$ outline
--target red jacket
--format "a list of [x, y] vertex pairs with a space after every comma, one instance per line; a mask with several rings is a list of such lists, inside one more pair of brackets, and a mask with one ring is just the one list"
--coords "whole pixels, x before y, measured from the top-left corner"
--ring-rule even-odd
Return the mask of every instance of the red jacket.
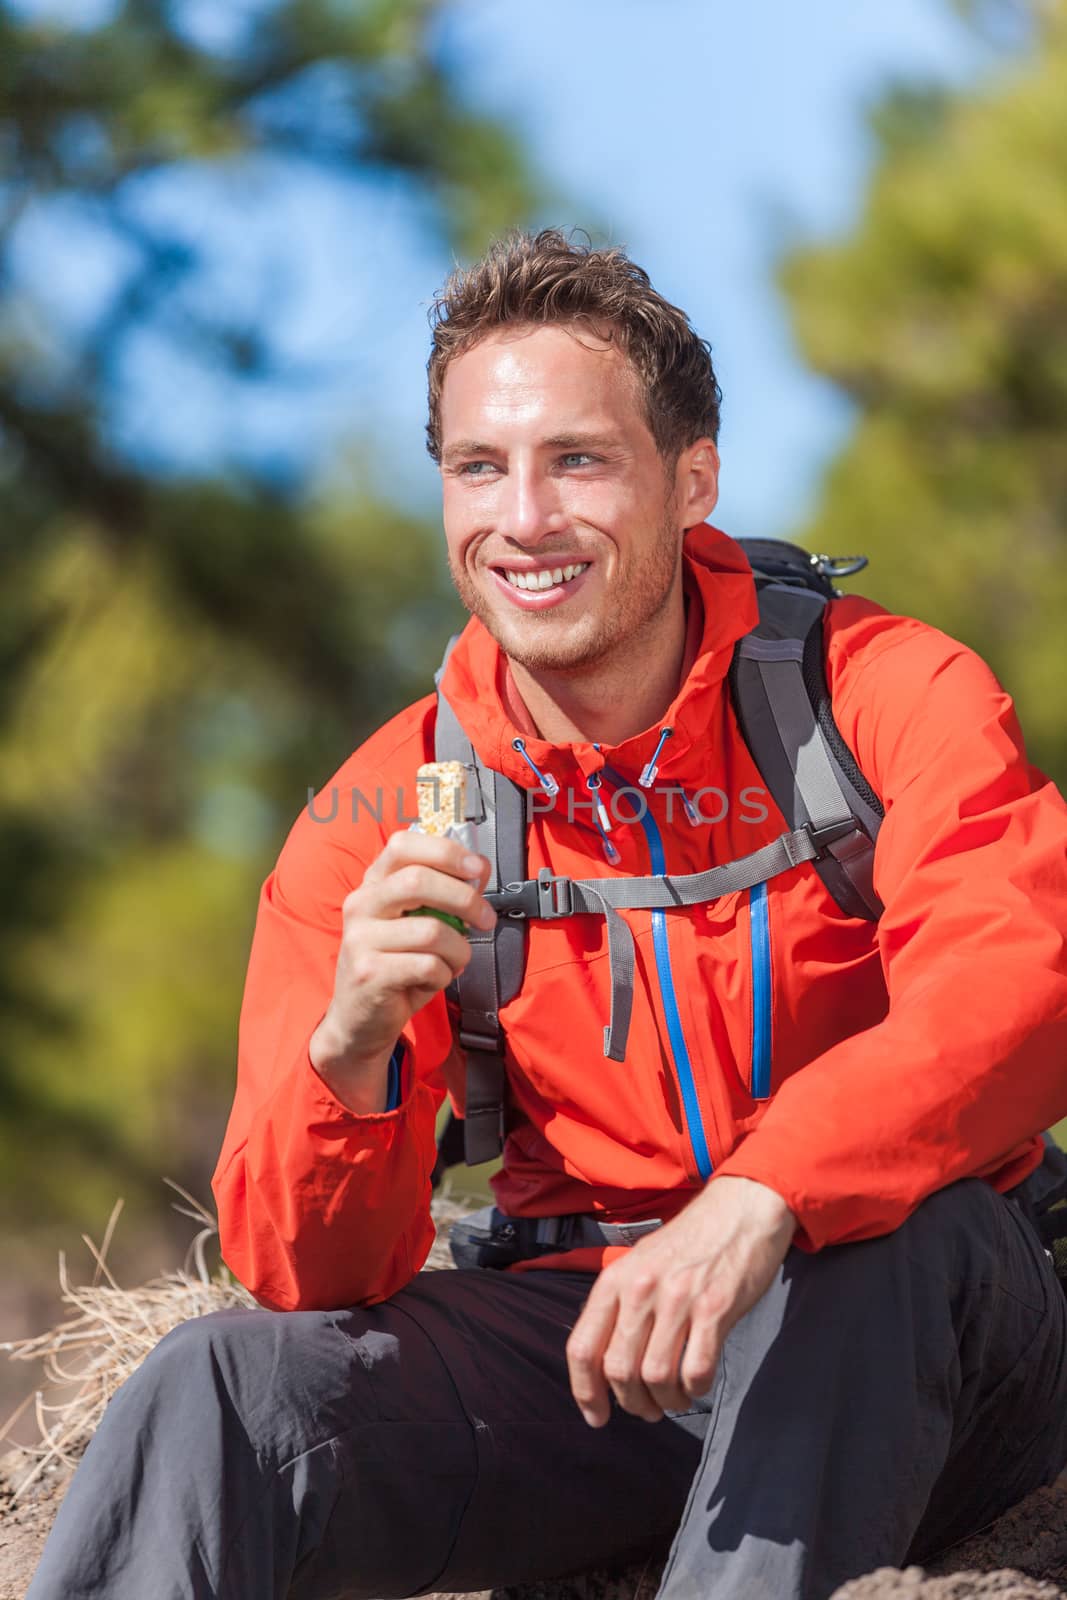
[[[530, 924], [525, 984], [504, 1012], [513, 1121], [494, 1195], [504, 1212], [525, 1217], [580, 1212], [615, 1221], [674, 1215], [709, 1176], [742, 1175], [775, 1188], [798, 1217], [798, 1244], [810, 1249], [891, 1232], [934, 1189], [973, 1173], [1004, 1189], [1026, 1177], [1041, 1157], [1037, 1132], [1067, 1113], [1067, 807], [1054, 786], [1028, 763], [1010, 699], [978, 656], [934, 628], [850, 596], [826, 607], [826, 665], [838, 727], [887, 808], [876, 850], [875, 885], [887, 909], [878, 926], [842, 914], [809, 863], [773, 879], [763, 895], [738, 893], [697, 908], [627, 912], [638, 955], [626, 1062], [605, 1060], [602, 1039], [610, 1001], [605, 924], [594, 916]], [[351, 756], [294, 826], [262, 891], [241, 1019], [237, 1093], [214, 1183], [225, 1260], [263, 1303], [282, 1310], [370, 1303], [392, 1296], [419, 1270], [434, 1236], [429, 1211], [435, 1116], [447, 1090], [461, 1108], [464, 1082], [443, 994], [419, 1012], [407, 1032], [401, 1103], [394, 1111], [359, 1116], [342, 1107], [309, 1065], [308, 1043], [331, 998], [343, 904], [390, 833], [412, 820], [417, 767], [433, 757], [434, 696], [429, 695], [392, 719]], [[647, 822], [616, 822], [611, 835], [622, 862], [609, 866], [589, 811], [587, 779], [607, 764], [633, 785], [657, 743], [658, 725], [612, 748], [527, 741], [530, 757], [561, 784], [555, 810], [540, 810], [529, 828], [528, 875], [544, 866], [569, 876], [694, 872], [752, 851], [786, 827], [741, 739], [724, 682], [734, 642], [757, 621], [754, 584], [738, 546], [704, 524], [685, 537], [691, 668], [663, 721], [675, 730], [663, 747]], [[450, 659], [445, 687], [483, 761], [531, 789], [537, 781], [510, 743], [516, 733], [501, 652], [473, 619]], [[770, 1030], [770, 1083], [753, 1082], [754, 1035]], [[675, 788], [703, 794], [704, 825], [690, 824]], [[565, 1260], [594, 1266], [614, 1252], [582, 1251]]]

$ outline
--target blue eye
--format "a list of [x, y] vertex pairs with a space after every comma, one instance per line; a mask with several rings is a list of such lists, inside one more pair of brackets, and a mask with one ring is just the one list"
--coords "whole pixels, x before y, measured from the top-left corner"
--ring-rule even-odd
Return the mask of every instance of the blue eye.
[[563, 464], [577, 464], [589, 462], [594, 458], [585, 452], [573, 452], [567, 454], [562, 457]]

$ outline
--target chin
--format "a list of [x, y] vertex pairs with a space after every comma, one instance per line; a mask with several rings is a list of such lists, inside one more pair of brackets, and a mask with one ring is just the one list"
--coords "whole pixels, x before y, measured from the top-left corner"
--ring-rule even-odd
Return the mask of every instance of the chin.
[[607, 642], [583, 628], [564, 631], [549, 627], [526, 628], [514, 626], [509, 618], [504, 625], [498, 616], [481, 619], [505, 655], [514, 662], [532, 672], [570, 673], [585, 670], [600, 662], [608, 652]]
[[522, 614], [503, 609], [464, 573], [453, 567], [453, 580], [460, 599], [466, 609], [479, 620], [506, 656], [514, 662], [530, 671], [566, 673], [585, 669], [601, 660], [609, 652], [612, 641], [605, 640], [592, 624], [589, 615], [577, 618], [569, 625], [550, 615]]

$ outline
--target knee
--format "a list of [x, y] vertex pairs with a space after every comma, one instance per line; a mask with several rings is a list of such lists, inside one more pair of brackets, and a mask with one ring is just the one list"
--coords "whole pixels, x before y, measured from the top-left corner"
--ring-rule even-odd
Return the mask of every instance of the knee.
[[177, 1325], [161, 1339], [127, 1380], [116, 1397], [126, 1408], [135, 1407], [143, 1412], [182, 1416], [196, 1410], [203, 1416], [204, 1406], [212, 1401], [237, 1402], [248, 1383], [248, 1377], [260, 1364], [255, 1355], [257, 1345], [263, 1345], [268, 1333], [262, 1322], [271, 1313], [234, 1309], [201, 1316]]
[[814, 1254], [792, 1249], [786, 1262], [790, 1275], [800, 1280], [810, 1275], [820, 1279], [835, 1278], [860, 1284], [869, 1279], [880, 1284], [918, 1270], [928, 1274], [932, 1269], [940, 1273], [944, 1282], [955, 1276], [951, 1266], [959, 1251], [960, 1240], [996, 1233], [992, 1212], [1004, 1203], [984, 1181], [968, 1177], [932, 1193], [893, 1230], [864, 1240], [829, 1245]]
[[782, 1270], [792, 1315], [802, 1306], [810, 1306], [813, 1315], [832, 1316], [837, 1326], [860, 1330], [896, 1328], [905, 1342], [909, 1329], [920, 1327], [928, 1332], [930, 1350], [941, 1347], [938, 1335], [951, 1333], [955, 1305], [967, 1283], [988, 1278], [982, 1257], [993, 1250], [999, 1227], [995, 1209], [1004, 1203], [982, 1180], [966, 1179], [931, 1194], [894, 1231], [865, 1240], [827, 1246], [814, 1254], [792, 1249]]
[[158, 1343], [141, 1368], [142, 1403], [162, 1408], [184, 1428], [236, 1424], [242, 1436], [263, 1459], [285, 1459], [350, 1426], [374, 1419], [376, 1408], [368, 1371], [356, 1342], [340, 1330], [338, 1314], [323, 1312], [286, 1313], [234, 1307], [182, 1323]]
[[172, 1383], [178, 1387], [216, 1369], [225, 1375], [242, 1370], [268, 1335], [269, 1321], [273, 1313], [234, 1308], [191, 1319], [176, 1326], [163, 1337], [146, 1358], [141, 1370], [159, 1383]]

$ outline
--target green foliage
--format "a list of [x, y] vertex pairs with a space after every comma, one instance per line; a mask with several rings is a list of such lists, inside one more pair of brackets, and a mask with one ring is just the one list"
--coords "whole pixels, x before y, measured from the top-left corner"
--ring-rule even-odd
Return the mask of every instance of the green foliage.
[[[13, 1226], [101, 1214], [119, 1189], [160, 1207], [163, 1171], [206, 1193], [232, 1083], [238, 1005], [259, 887], [295, 814], [366, 732], [425, 689], [456, 610], [433, 528], [383, 500], [354, 462], [318, 490], [287, 490], [235, 469], [203, 482], [153, 475], [117, 454], [107, 419], [128, 351], [149, 331], [231, 380], [278, 382], [269, 315], [229, 310], [195, 295], [200, 246], [137, 203], [145, 182], [214, 171], [269, 182], [267, 156], [410, 185], [444, 243], [465, 251], [529, 214], [536, 200], [520, 151], [507, 131], [471, 112], [436, 48], [439, 0], [282, 0], [264, 7], [234, 47], [206, 49], [184, 25], [181, 4], [125, 0], [106, 24], [84, 29], [30, 19], [0, 1], [0, 878], [0, 1198]], [[25, 228], [43, 213], [90, 225], [126, 266], [88, 326], [63, 326], [49, 313], [47, 261], [26, 262]]]
[[[977, 94], [897, 92], [876, 109], [873, 120], [881, 151], [861, 221], [846, 241], [795, 251], [780, 272], [806, 360], [851, 396], [858, 413], [854, 436], [829, 471], [819, 510], [801, 537], [812, 548], [870, 554], [862, 590], [893, 609], [923, 616], [979, 650], [1015, 696], [1033, 760], [1067, 786], [1067, 727], [1060, 690], [1067, 591], [1067, 9], [1059, 0], [1028, 8], [1028, 51]], [[992, 23], [991, 5], [972, 5]], [[1019, 22], [1022, 7], [1001, 7]]]

